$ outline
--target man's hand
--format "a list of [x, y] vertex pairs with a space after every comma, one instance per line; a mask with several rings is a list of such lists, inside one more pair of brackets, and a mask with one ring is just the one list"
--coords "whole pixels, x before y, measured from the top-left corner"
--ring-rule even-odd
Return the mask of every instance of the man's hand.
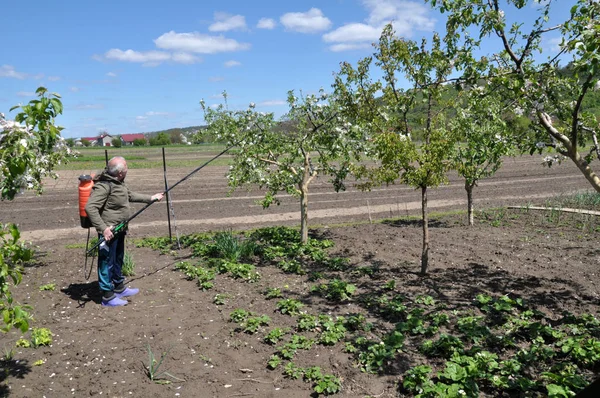
[[107, 227], [103, 232], [103, 236], [106, 242], [110, 241], [114, 236], [112, 231], [111, 228], [112, 227]]
[[158, 193], [154, 195], [151, 198], [153, 202], [157, 201], [161, 201], [163, 199], [164, 195], [164, 193]]

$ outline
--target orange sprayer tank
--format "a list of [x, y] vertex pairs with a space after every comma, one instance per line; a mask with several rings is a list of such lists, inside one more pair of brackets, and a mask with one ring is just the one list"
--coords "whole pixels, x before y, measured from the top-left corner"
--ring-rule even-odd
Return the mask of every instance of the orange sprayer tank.
[[79, 178], [79, 207], [80, 223], [83, 228], [89, 228], [92, 226], [90, 221], [85, 210], [85, 208], [94, 185], [93, 176], [91, 175], [80, 175]]

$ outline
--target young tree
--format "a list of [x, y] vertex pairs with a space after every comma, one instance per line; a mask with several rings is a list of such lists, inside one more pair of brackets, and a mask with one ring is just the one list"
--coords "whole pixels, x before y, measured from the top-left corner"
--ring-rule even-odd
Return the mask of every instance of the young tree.
[[227, 108], [225, 92], [225, 103], [214, 109], [201, 102], [208, 128], [200, 133], [213, 134], [227, 145], [236, 145], [236, 149], [233, 153], [233, 164], [228, 174], [229, 183], [233, 190], [241, 185], [255, 184], [266, 191], [262, 204], [265, 208], [274, 203], [280, 203], [276, 195], [282, 191], [300, 199], [300, 208], [301, 241], [304, 245], [308, 240], [308, 219], [309, 185], [319, 176], [329, 176], [336, 191], [345, 189], [344, 180], [349, 170], [350, 163], [359, 158], [362, 143], [364, 138], [360, 129], [347, 123], [342, 119], [335, 102], [330, 100], [322, 88], [317, 95], [295, 96], [293, 91], [288, 92], [289, 112], [281, 123], [276, 123], [272, 114], [264, 114], [256, 111], [254, 103], [245, 111], [232, 111]]
[[[530, 133], [521, 138], [521, 147], [533, 154], [548, 147], [555, 149], [559, 154], [571, 159], [594, 189], [600, 193], [600, 179], [590, 166], [594, 158], [600, 159], [600, 147], [597, 140], [598, 120], [596, 115], [582, 110], [582, 104], [591, 91], [598, 88], [600, 73], [600, 34], [599, 22], [600, 4], [597, 0], [577, 0], [564, 20], [549, 26], [550, 10], [559, 2], [552, 0], [536, 2], [535, 8], [525, 0], [426, 0], [447, 15], [447, 33], [445, 40], [449, 47], [455, 50], [461, 48], [465, 56], [460, 58], [457, 64], [464, 72], [460, 79], [472, 84], [484, 80], [490, 83], [487, 87], [501, 93], [506, 101], [511, 104], [515, 113], [529, 115], [532, 121]], [[540, 63], [537, 59], [542, 51], [541, 42], [550, 32], [561, 33], [560, 51]], [[484, 43], [488, 49], [493, 36], [498, 39], [497, 53], [476, 56]], [[569, 73], [564, 73], [560, 66], [561, 59], [570, 59]], [[539, 16], [531, 23], [527, 23], [530, 15], [536, 8]], [[518, 15], [522, 20], [508, 21], [507, 15]], [[581, 153], [586, 145], [592, 145], [590, 153]], [[552, 164], [552, 158], [547, 158], [547, 163]]]
[[111, 145], [116, 148], [121, 148], [122, 146], [122, 141], [120, 136], [115, 136], [111, 141]]
[[454, 148], [453, 155], [454, 167], [465, 180], [465, 189], [467, 193], [468, 225], [472, 226], [474, 222], [473, 190], [480, 179], [493, 175], [502, 165], [503, 156], [511, 154], [513, 136], [507, 131], [510, 131], [504, 118], [501, 102], [494, 94], [487, 92], [482, 86], [475, 86], [463, 93], [460, 109], [450, 123], [450, 129], [459, 142]]
[[[372, 57], [360, 61], [356, 69], [347, 63], [343, 64], [334, 84], [337, 95], [341, 98], [350, 117], [357, 119], [357, 123], [373, 132], [369, 153], [378, 163], [374, 166], [363, 165], [356, 167], [354, 171], [358, 179], [367, 180], [360, 186], [366, 190], [375, 185], [388, 184], [400, 181], [421, 190], [423, 237], [421, 264], [421, 274], [426, 274], [429, 260], [429, 239], [427, 201], [427, 191], [429, 187], [435, 187], [447, 181], [446, 172], [450, 166], [450, 157], [453, 141], [445, 126], [442, 98], [445, 89], [443, 84], [452, 70], [452, 58], [447, 56], [437, 35], [435, 35], [429, 49], [425, 40], [419, 45], [414, 42], [397, 38], [390, 24], [384, 30], [376, 46], [375, 63], [380, 69], [383, 81], [373, 81], [371, 76], [378, 72], [371, 72]], [[424, 120], [411, 119], [410, 114], [422, 102], [426, 107]], [[400, 88], [399, 81], [403, 77], [411, 86], [407, 89]], [[422, 138], [417, 142], [416, 135]]]
[[163, 146], [170, 145], [171, 143], [170, 137], [168, 133], [164, 132], [159, 132], [155, 137], [151, 138], [150, 137], [149, 144], [152, 146]]
[[[58, 177], [52, 170], [71, 153], [64, 140], [60, 135], [61, 127], [55, 125], [55, 117], [62, 113], [63, 106], [57, 93], [48, 94], [44, 87], [39, 87], [36, 92], [39, 98], [32, 100], [26, 105], [13, 107], [11, 111], [20, 107], [21, 111], [17, 114], [14, 121], [6, 120], [5, 115], [0, 112], [0, 200], [11, 200], [20, 192], [30, 188], [42, 194], [42, 179], [47, 176]], [[10, 280], [15, 286], [21, 282], [21, 265], [32, 257], [32, 251], [20, 242], [20, 232], [15, 224], [0, 224], [0, 313], [5, 326], [0, 329], [6, 331], [15, 326], [24, 332], [28, 329], [30, 316], [24, 308], [14, 304], [10, 288]]]

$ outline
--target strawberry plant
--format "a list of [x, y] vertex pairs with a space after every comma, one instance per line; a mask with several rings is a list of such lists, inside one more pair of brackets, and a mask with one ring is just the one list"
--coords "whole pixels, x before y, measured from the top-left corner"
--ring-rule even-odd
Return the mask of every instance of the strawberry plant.
[[268, 344], [273, 345], [277, 344], [283, 337], [286, 333], [285, 329], [279, 328], [275, 328], [269, 332], [264, 338], [263, 340]]
[[283, 299], [278, 301], [276, 305], [277, 309], [283, 314], [294, 315], [298, 315], [300, 310], [304, 305], [300, 301], [293, 299]]
[[312, 291], [320, 293], [330, 300], [335, 301], [345, 301], [350, 300], [350, 298], [356, 290], [356, 286], [340, 280], [338, 279], [334, 279], [327, 284], [323, 284], [312, 287]]

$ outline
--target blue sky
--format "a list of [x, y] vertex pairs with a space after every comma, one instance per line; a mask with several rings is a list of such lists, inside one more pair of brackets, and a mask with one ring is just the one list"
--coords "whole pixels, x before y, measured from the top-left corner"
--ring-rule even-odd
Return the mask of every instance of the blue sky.
[[[114, 135], [204, 124], [199, 102], [203, 98], [209, 104], [220, 102], [220, 94], [226, 89], [231, 108], [244, 108], [251, 102], [256, 102], [258, 111], [273, 112], [279, 117], [286, 112], [285, 95], [291, 89], [312, 93], [323, 87], [328, 91], [341, 61], [354, 62], [373, 53], [370, 43], [376, 41], [384, 24], [393, 20], [398, 35], [417, 40], [443, 30], [444, 19], [421, 0], [306, 0], [204, 1], [106, 0], [102, 1], [62, 0], [54, 2], [30, 0], [26, 8], [19, 2], [6, 2], [2, 8], [3, 19], [0, 29], [3, 45], [0, 61], [0, 111], [8, 114], [9, 107], [33, 99], [35, 89], [41, 85], [61, 94], [65, 108], [57, 123], [65, 128], [63, 137], [94, 136], [104, 130]], [[558, 0], [555, 13], [564, 18], [576, 0]], [[518, 13], [521, 19], [533, 18], [535, 6], [532, 2]], [[559, 38], [556, 34], [543, 44], [551, 53]]]

